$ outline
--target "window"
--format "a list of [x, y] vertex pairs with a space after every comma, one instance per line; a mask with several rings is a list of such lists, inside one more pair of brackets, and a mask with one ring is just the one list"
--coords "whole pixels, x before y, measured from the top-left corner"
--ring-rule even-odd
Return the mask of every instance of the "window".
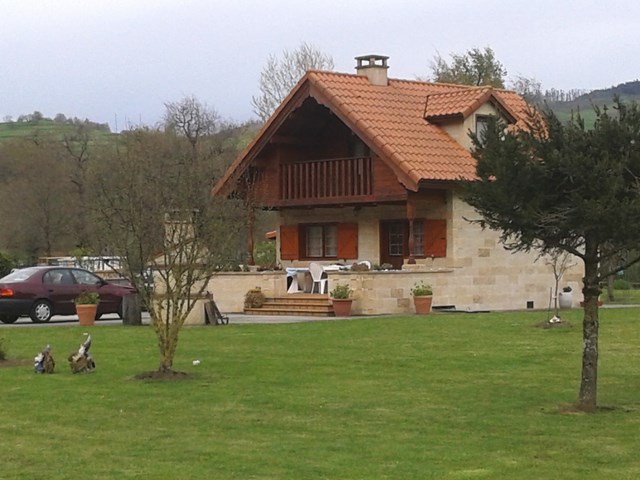
[[280, 225], [280, 256], [281, 260], [328, 259], [340, 259], [345, 260], [358, 258], [358, 223], [329, 223], [325, 224], [306, 224]]
[[82, 285], [99, 285], [101, 282], [100, 278], [96, 276], [89, 272], [81, 270], [73, 270], [73, 274], [77, 282]]
[[485, 140], [486, 133], [488, 129], [489, 123], [491, 120], [491, 116], [487, 115], [476, 115], [476, 121], [475, 132], [480, 142], [484, 144]]
[[303, 234], [305, 238], [305, 256], [308, 258], [333, 258], [337, 257], [337, 226], [334, 224], [322, 224], [320, 225], [308, 225], [303, 227]]

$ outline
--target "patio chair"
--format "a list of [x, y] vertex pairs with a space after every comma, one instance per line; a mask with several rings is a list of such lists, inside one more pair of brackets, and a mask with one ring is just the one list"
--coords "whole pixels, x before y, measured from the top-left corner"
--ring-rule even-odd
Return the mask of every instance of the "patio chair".
[[325, 274], [324, 269], [322, 265], [317, 263], [310, 263], [309, 267], [309, 271], [313, 281], [311, 292], [313, 294], [317, 283], [318, 287], [318, 293], [325, 294], [326, 286], [328, 279], [326, 278], [322, 278]]

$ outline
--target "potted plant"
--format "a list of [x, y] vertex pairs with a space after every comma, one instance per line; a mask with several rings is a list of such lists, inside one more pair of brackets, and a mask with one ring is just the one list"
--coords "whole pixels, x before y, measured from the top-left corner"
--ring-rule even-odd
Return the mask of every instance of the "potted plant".
[[432, 291], [431, 286], [427, 285], [422, 281], [415, 284], [411, 291], [414, 298], [414, 303], [415, 309], [417, 314], [427, 314], [431, 311], [432, 301]]
[[330, 293], [332, 301], [334, 312], [336, 316], [349, 316], [351, 312], [352, 300], [351, 295], [353, 292], [348, 285], [337, 284]]
[[95, 322], [99, 300], [99, 294], [96, 292], [86, 290], [81, 292], [75, 300], [76, 310], [79, 320], [80, 325], [93, 325]]
[[244, 305], [245, 309], [257, 308], [261, 308], [264, 304], [266, 302], [266, 298], [260, 287], [256, 287], [251, 289], [245, 294]]
[[573, 303], [572, 292], [572, 288], [569, 286], [565, 286], [559, 294], [559, 300], [558, 298], [560, 308], [571, 308]]

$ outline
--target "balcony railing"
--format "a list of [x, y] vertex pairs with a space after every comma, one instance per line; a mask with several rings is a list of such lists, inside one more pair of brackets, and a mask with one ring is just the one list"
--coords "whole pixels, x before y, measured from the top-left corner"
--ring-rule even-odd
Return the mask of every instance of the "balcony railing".
[[372, 194], [372, 162], [370, 157], [363, 157], [359, 158], [329, 159], [324, 160], [295, 162], [281, 165], [280, 200], [325, 199], [368, 196]]

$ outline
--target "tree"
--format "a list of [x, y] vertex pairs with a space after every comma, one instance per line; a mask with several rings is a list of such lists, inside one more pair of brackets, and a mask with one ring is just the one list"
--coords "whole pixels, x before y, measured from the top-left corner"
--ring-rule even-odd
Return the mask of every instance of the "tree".
[[511, 82], [510, 88], [515, 91], [527, 100], [529, 103], [538, 104], [542, 103], [544, 97], [542, 91], [542, 83], [533, 77], [525, 77], [521, 75], [517, 75]]
[[[107, 250], [125, 259], [125, 274], [135, 285], [149, 311], [152, 325], [158, 338], [160, 358], [158, 371], [162, 374], [171, 374], [180, 330], [188, 315], [205, 292], [211, 277], [224, 265], [236, 258], [240, 241], [238, 237], [242, 222], [236, 220], [243, 215], [236, 209], [233, 201], [211, 197], [213, 159], [203, 155], [195, 155], [191, 141], [170, 131], [139, 129], [123, 133], [117, 150], [105, 152], [97, 176], [99, 193], [95, 210], [96, 219], [101, 223]], [[155, 288], [148, 282], [148, 271], [153, 271]]]
[[72, 225], [77, 202], [73, 198], [73, 191], [67, 175], [68, 171], [59, 157], [61, 149], [59, 143], [44, 138], [35, 139], [23, 138], [3, 143], [0, 147], [0, 169], [3, 173], [0, 183], [0, 244], [20, 257], [27, 256], [32, 260], [42, 255], [50, 255], [66, 251], [74, 244], [74, 236], [75, 230]]
[[[619, 254], [638, 250], [640, 239], [640, 157], [640, 110], [636, 104], [626, 105], [616, 98], [613, 112], [605, 108], [596, 110], [597, 119], [592, 130], [587, 130], [581, 117], [575, 117], [564, 126], [548, 108], [539, 115], [531, 112], [527, 129], [505, 129], [501, 122], [492, 121], [483, 138], [473, 137], [478, 180], [467, 183], [464, 198], [482, 215], [476, 222], [485, 227], [500, 231], [501, 238], [507, 248], [517, 251], [540, 250], [543, 254], [563, 250], [581, 259], [584, 265], [583, 292], [584, 298], [583, 343], [581, 379], [577, 408], [591, 412], [597, 408], [598, 302], [601, 281], [637, 262], [640, 257]], [[617, 256], [620, 260], [612, 265], [607, 260]]]
[[209, 107], [193, 96], [187, 96], [179, 101], [165, 103], [165, 113], [164, 117], [165, 129], [172, 130], [176, 133], [184, 136], [188, 141], [195, 153], [195, 150], [201, 137], [212, 134], [216, 131], [217, 125], [219, 120], [219, 116], [215, 109]]
[[504, 82], [507, 72], [501, 63], [495, 58], [495, 54], [491, 48], [485, 46], [484, 50], [475, 47], [464, 54], [451, 54], [451, 64], [447, 63], [438, 52], [431, 64], [432, 76], [432, 80], [436, 82], [461, 84], [479, 86], [484, 85], [488, 85], [500, 88], [504, 88]]
[[321, 52], [312, 45], [303, 42], [298, 48], [292, 52], [284, 50], [281, 60], [274, 55], [270, 55], [265, 66], [261, 72], [259, 85], [260, 95], [252, 97], [253, 111], [263, 122], [267, 120], [308, 69], [332, 70], [335, 66], [332, 57]]

